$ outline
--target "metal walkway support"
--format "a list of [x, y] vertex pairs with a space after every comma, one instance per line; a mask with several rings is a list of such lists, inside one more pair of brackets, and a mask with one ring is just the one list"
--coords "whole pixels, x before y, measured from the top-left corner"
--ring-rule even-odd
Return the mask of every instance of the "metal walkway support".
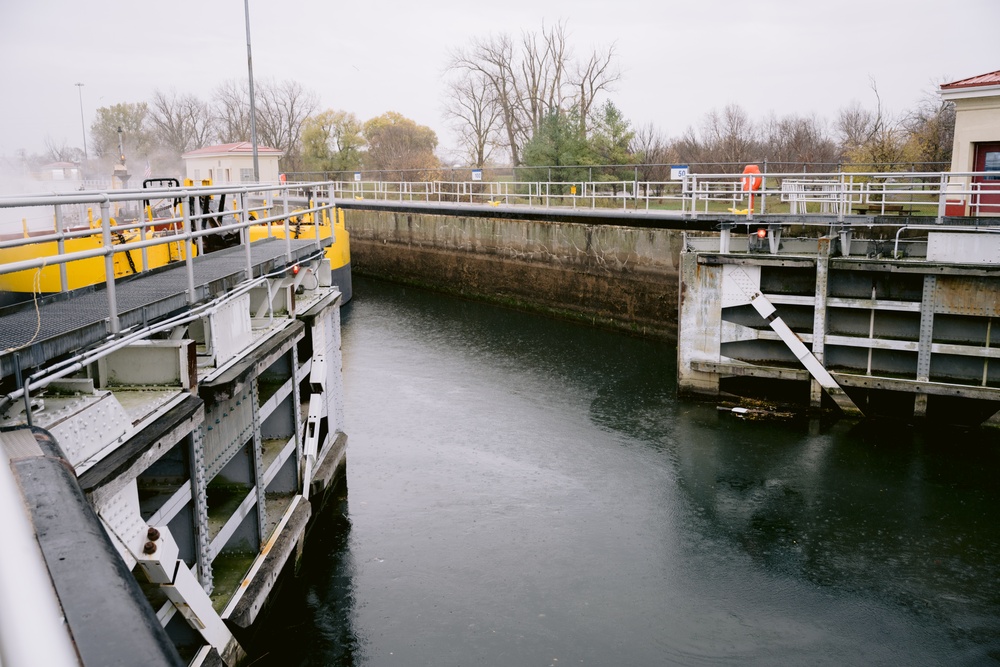
[[[134, 664], [176, 666], [184, 664], [144, 597], [139, 585], [117, 554], [97, 516], [83, 494], [68, 462], [51, 436], [41, 429], [19, 428], [0, 432], [0, 460], [7, 469], [0, 471], [0, 480], [16, 481], [22, 507], [6, 507], [11, 495], [4, 483], [4, 516], [24, 510], [29, 518], [38, 549], [34, 556], [42, 560], [30, 562], [31, 553], [22, 550], [17, 558], [8, 558], [13, 549], [6, 549], [0, 564], [5, 580], [24, 577], [31, 586], [26, 574], [41, 565], [51, 584], [17, 597], [4, 593], [0, 624], [4, 628], [0, 653], [4, 667], [27, 665], [91, 665]], [[41, 608], [42, 617], [24, 616], [38, 606], [35, 597], [47, 597], [47, 590], [54, 590], [63, 619]], [[39, 624], [25, 630], [23, 638], [31, 641], [30, 654], [26, 656], [5, 630], [20, 621]], [[72, 660], [68, 659], [64, 638], [69, 640]]]

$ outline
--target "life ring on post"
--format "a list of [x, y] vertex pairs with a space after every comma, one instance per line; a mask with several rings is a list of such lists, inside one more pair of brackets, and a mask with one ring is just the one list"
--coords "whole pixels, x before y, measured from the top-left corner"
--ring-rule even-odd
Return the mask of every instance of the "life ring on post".
[[287, 183], [287, 178], [285, 173], [280, 173], [279, 176], [279, 183], [283, 185]]
[[759, 190], [762, 184], [762, 178], [760, 175], [760, 168], [756, 165], [748, 165], [743, 169], [742, 188], [743, 192], [751, 192]]
[[741, 180], [742, 190], [749, 194], [748, 211], [751, 215], [754, 210], [754, 192], [761, 188], [763, 179], [760, 175], [760, 168], [756, 165], [747, 165], [743, 171], [743, 176]]

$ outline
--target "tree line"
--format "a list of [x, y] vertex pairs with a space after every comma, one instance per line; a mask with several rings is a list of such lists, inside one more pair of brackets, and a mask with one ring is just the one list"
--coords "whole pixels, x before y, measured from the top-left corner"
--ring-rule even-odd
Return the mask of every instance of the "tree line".
[[[870, 81], [874, 107], [855, 102], [838, 110], [832, 122], [817, 115], [770, 116], [754, 119], [736, 103], [706, 113], [698, 126], [671, 137], [652, 124], [635, 127], [611, 97], [622, 75], [614, 45], [595, 48], [577, 57], [564, 22], [515, 35], [501, 34], [476, 38], [450, 54], [446, 69], [443, 117], [455, 132], [462, 158], [469, 167], [520, 166], [519, 179], [546, 180], [632, 179], [666, 181], [670, 164], [692, 164], [701, 172], [734, 170], [744, 164], [768, 161], [772, 171], [833, 170], [840, 167], [863, 169], [945, 169], [950, 159], [954, 127], [954, 107], [931, 94], [906, 113], [894, 115], [884, 110], [875, 81]], [[295, 81], [264, 80], [255, 85], [257, 142], [283, 151], [282, 171], [332, 174], [361, 170], [394, 171], [397, 178], [434, 177], [443, 162], [437, 155], [438, 137], [432, 129], [393, 111], [363, 121], [350, 111], [319, 108], [319, 96]], [[137, 158], [155, 163], [157, 172], [181, 172], [181, 154], [207, 145], [250, 141], [250, 100], [247, 84], [233, 79], [218, 86], [207, 101], [191, 94], [156, 90], [148, 101], [99, 107], [90, 128], [90, 152], [101, 172], [120, 159], [118, 142], [133, 166]], [[35, 161], [81, 161], [82, 150], [48, 141], [46, 155], [33, 157]]]

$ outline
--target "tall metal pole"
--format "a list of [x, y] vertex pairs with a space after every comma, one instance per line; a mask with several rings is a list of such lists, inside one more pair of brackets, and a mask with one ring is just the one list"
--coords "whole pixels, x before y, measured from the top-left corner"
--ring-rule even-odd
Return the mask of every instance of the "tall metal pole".
[[83, 83], [77, 83], [75, 84], [78, 88], [80, 106], [81, 120], [81, 126], [83, 138], [84, 160], [88, 161], [88, 155], [86, 141], [86, 135], [84, 115], [82, 101], [82, 91]]
[[251, 135], [253, 161], [254, 181], [259, 183], [260, 179], [257, 138], [256, 129], [254, 85], [252, 67], [251, 38], [249, 12], [249, 0], [244, 0], [247, 41], [248, 67], [249, 84]]

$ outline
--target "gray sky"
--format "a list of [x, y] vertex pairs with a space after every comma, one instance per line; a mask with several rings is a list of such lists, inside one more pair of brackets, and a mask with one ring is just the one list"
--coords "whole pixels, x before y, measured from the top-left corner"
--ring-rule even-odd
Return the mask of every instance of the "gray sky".
[[[812, 114], [832, 120], [837, 110], [855, 100], [874, 107], [869, 78], [876, 80], [885, 108], [894, 113], [906, 110], [944, 77], [953, 80], [1000, 69], [1000, 0], [689, 0], [505, 0], [491, 3], [480, 0], [395, 0], [343, 2], [328, 0], [250, 0], [255, 78], [296, 79], [319, 95], [322, 108], [348, 109], [363, 120], [393, 109], [437, 131], [442, 149], [455, 145], [442, 117], [443, 77], [450, 50], [468, 44], [471, 38], [501, 32], [516, 34], [566, 19], [570, 43], [581, 57], [594, 47], [616, 43], [623, 77], [610, 96], [635, 126], [651, 122], [670, 137], [699, 124], [706, 111], [738, 102], [757, 120], [770, 112]], [[10, 156], [20, 149], [42, 153], [48, 136], [57, 144], [82, 145], [77, 81], [84, 83], [83, 104], [88, 132], [97, 108], [120, 102], [147, 101], [154, 89], [193, 93], [206, 100], [220, 82], [247, 77], [243, 0], [136, 0], [113, 3], [72, 0], [0, 0], [0, 22], [5, 30], [0, 46], [0, 86], [6, 92], [0, 110], [0, 156]]]

